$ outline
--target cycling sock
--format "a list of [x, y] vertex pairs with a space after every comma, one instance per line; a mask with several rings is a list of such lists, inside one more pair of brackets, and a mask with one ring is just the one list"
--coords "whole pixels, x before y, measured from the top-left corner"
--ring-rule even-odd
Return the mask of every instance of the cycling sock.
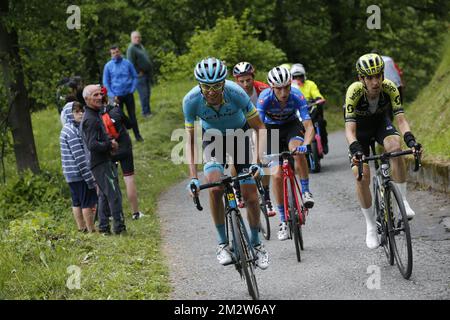
[[250, 227], [251, 238], [250, 241], [252, 245], [252, 246], [256, 246], [260, 244], [261, 242], [259, 236], [259, 227], [253, 228], [255, 227]]
[[277, 208], [280, 218], [281, 223], [282, 222], [286, 222], [285, 219], [284, 205], [278, 205]]
[[300, 179], [301, 186], [302, 190], [303, 193], [308, 192], [310, 192], [309, 187], [309, 179]]
[[371, 230], [376, 228], [376, 222], [374, 213], [372, 207], [366, 208], [368, 209], [361, 208], [362, 211], [364, 216], [365, 216], [366, 222], [367, 230]]
[[225, 224], [220, 224], [222, 225], [216, 225], [216, 230], [217, 228], [218, 235], [217, 239], [219, 244], [224, 244], [228, 243], [228, 240], [226, 236]]

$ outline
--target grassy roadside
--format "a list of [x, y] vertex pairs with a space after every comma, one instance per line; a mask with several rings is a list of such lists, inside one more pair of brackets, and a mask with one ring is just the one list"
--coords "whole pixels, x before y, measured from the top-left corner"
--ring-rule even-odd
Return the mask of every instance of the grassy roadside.
[[432, 159], [438, 162], [444, 162], [450, 165], [450, 129], [449, 129], [450, 115], [450, 36], [448, 36], [443, 47], [442, 60], [433, 77], [427, 86], [423, 88], [416, 99], [407, 109], [406, 113], [412, 130], [419, 142], [423, 144], [425, 150], [424, 159]]
[[[152, 105], [154, 117], [148, 120], [139, 119], [141, 133], [146, 141], [137, 144], [133, 139], [140, 208], [146, 215], [142, 220], [132, 221], [128, 203], [124, 198], [124, 207], [129, 231], [127, 235], [106, 237], [97, 234], [85, 235], [77, 232], [71, 213], [68, 188], [62, 179], [59, 149], [59, 133], [61, 128], [57, 112], [53, 109], [33, 114], [33, 125], [41, 169], [49, 172], [45, 177], [34, 178], [30, 175], [19, 184], [13, 176], [14, 162], [9, 161], [8, 182], [5, 188], [11, 190], [10, 195], [17, 189], [17, 185], [23, 185], [28, 190], [30, 185], [37, 185], [35, 189], [46, 188], [49, 177], [53, 180], [53, 200], [60, 209], [56, 210], [50, 201], [46, 202], [46, 195], [32, 195], [33, 198], [41, 197], [42, 205], [33, 206], [25, 202], [23, 212], [18, 213], [16, 219], [4, 223], [5, 231], [0, 238], [0, 299], [166, 299], [170, 291], [167, 268], [160, 247], [161, 242], [159, 221], [156, 211], [158, 195], [171, 185], [186, 175], [186, 168], [181, 165], [173, 165], [170, 159], [170, 152], [175, 142], [170, 142], [172, 129], [184, 127], [181, 105], [182, 96], [192, 87], [194, 83], [182, 82], [168, 86], [162, 85], [153, 88]], [[68, 289], [66, 285], [67, 281], [76, 285], [74, 270], [80, 270], [80, 289]], [[4, 207], [0, 210], [0, 216], [5, 216], [8, 208]], [[67, 268], [75, 265], [73, 270]]]

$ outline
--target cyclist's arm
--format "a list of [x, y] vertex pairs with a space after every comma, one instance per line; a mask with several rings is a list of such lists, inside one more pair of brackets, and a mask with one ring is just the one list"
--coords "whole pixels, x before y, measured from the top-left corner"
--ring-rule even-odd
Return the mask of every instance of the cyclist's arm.
[[347, 141], [349, 145], [356, 141], [357, 141], [356, 134], [356, 122], [346, 122], [345, 125], [345, 133]]
[[304, 145], [310, 145], [315, 133], [313, 124], [311, 120], [309, 119], [310, 120], [305, 120], [302, 122], [305, 128], [305, 130]]
[[191, 178], [197, 178], [197, 172], [195, 155], [196, 157], [195, 151], [196, 147], [195, 134], [194, 135], [195, 129], [194, 125], [195, 121], [197, 112], [196, 111], [196, 104], [186, 95], [183, 100], [183, 105], [182, 107], [185, 120], [185, 127], [187, 135], [186, 146], [186, 160], [188, 164], [189, 170], [189, 174]]
[[406, 132], [411, 131], [410, 127], [408, 123], [404, 114], [405, 113], [400, 113], [395, 116], [396, 122], [397, 120], [398, 127], [402, 135], [403, 136]]
[[195, 137], [194, 132], [194, 128], [186, 128], [187, 137], [186, 146], [186, 158], [189, 168], [189, 176], [192, 178], [198, 178], [197, 175], [197, 169], [195, 159], [195, 155], [196, 143], [194, 137]]

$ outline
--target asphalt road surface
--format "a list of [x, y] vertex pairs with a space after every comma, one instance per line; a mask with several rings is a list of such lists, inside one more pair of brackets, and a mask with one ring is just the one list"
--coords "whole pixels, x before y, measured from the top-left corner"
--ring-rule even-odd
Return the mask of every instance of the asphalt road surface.
[[[381, 248], [370, 250], [365, 245], [365, 223], [356, 198], [354, 179], [348, 165], [347, 145], [342, 131], [330, 135], [330, 152], [322, 162], [322, 173], [310, 175], [311, 190], [317, 203], [310, 212], [303, 230], [305, 249], [302, 253], [302, 261], [297, 263], [294, 244], [290, 239], [282, 242], [276, 239], [278, 217], [271, 217], [272, 239], [264, 242], [270, 254], [270, 267], [265, 270], [256, 269], [256, 273], [261, 299], [364, 299], [450, 299], [450, 234], [440, 222], [450, 215], [450, 199], [446, 195], [425, 190], [409, 190], [408, 199], [417, 216], [411, 223], [413, 242], [413, 272], [410, 280], [403, 279], [396, 265], [389, 265]], [[172, 299], [231, 299], [250, 300], [245, 283], [232, 265], [224, 267], [217, 262], [215, 255], [216, 233], [209, 211], [207, 192], [201, 192], [201, 201], [204, 208], [202, 212], [197, 211], [186, 190], [187, 180], [168, 190], [159, 200], [159, 210], [163, 239], [163, 248], [169, 264], [170, 280], [173, 287]]]

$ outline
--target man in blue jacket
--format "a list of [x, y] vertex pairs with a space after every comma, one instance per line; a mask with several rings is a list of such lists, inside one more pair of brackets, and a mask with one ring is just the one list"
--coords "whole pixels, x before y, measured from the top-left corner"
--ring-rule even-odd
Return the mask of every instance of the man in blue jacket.
[[118, 104], [123, 111], [123, 104], [127, 105], [126, 106], [129, 118], [132, 124], [132, 128], [137, 141], [144, 141], [140, 134], [135, 112], [135, 103], [133, 94], [136, 89], [138, 76], [132, 63], [122, 57], [120, 50], [117, 45], [113, 45], [110, 49], [112, 59], [107, 63], [105, 65], [103, 73], [103, 84], [107, 89], [109, 97]]

